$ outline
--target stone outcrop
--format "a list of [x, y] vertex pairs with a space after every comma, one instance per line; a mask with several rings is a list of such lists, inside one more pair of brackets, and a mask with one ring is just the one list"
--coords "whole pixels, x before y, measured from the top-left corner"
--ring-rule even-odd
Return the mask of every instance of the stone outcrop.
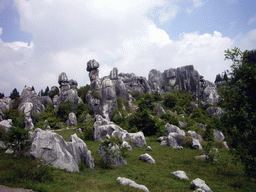
[[10, 119], [6, 120], [0, 121], [0, 127], [1, 127], [6, 131], [4, 132], [8, 132], [12, 125], [12, 119]]
[[162, 146], [164, 145], [168, 145], [175, 149], [182, 149], [183, 147], [181, 146], [185, 140], [185, 136], [186, 136], [185, 132], [178, 127], [174, 125], [171, 125], [167, 123], [165, 126], [166, 127], [165, 132], [166, 132], [166, 136], [161, 137], [156, 140], [160, 141]]
[[221, 131], [217, 130], [214, 129], [214, 141], [224, 141], [225, 137], [223, 133]]
[[58, 168], [67, 170], [69, 172], [79, 172], [79, 166], [80, 162], [84, 163], [90, 168], [94, 169], [94, 160], [91, 155], [91, 151], [87, 149], [86, 144], [79, 138], [78, 138], [76, 134], [71, 135], [70, 142], [66, 142], [61, 136], [48, 130], [45, 131], [38, 128], [32, 133], [32, 143], [31, 147], [30, 154], [35, 157], [43, 160], [47, 163], [53, 166]]
[[212, 105], [220, 102], [221, 99], [217, 91], [217, 87], [215, 85], [213, 86], [208, 86], [204, 89], [203, 94], [203, 99], [204, 99], [206, 104], [212, 104]]
[[171, 174], [180, 179], [182, 179], [189, 180], [189, 179], [184, 171], [174, 171], [176, 172], [172, 172]]
[[152, 156], [151, 156], [147, 153], [140, 155], [139, 161], [140, 160], [141, 160], [146, 162], [150, 164], [155, 164], [155, 161]]
[[127, 185], [131, 187], [133, 187], [137, 189], [139, 189], [145, 192], [149, 192], [148, 188], [146, 186], [137, 184], [136, 182], [126, 178], [122, 177], [118, 177], [116, 181], [120, 183], [120, 184], [125, 186]]
[[73, 112], [69, 114], [68, 119], [66, 122], [67, 125], [70, 126], [75, 126], [77, 123], [77, 118], [74, 112]]
[[[76, 88], [77, 87], [77, 83], [76, 81], [72, 79], [69, 81], [67, 77], [66, 73], [62, 72], [59, 76], [58, 81], [60, 89], [59, 92], [58, 100], [53, 101], [54, 108], [55, 106], [56, 108], [59, 104], [64, 103], [64, 102], [69, 100], [70, 101], [73, 103], [73, 107], [75, 107], [80, 101], [81, 103], [81, 98], [79, 98]], [[57, 97], [53, 97], [56, 99], [57, 99]]]
[[212, 190], [206, 185], [205, 181], [201, 180], [203, 179], [198, 178], [194, 180], [193, 180], [190, 185], [191, 188], [194, 189], [197, 187], [198, 187], [207, 192], [212, 192]]
[[24, 120], [26, 129], [32, 129], [34, 126], [32, 116], [37, 116], [42, 112], [45, 110], [44, 105], [41, 103], [40, 98], [37, 94], [31, 87], [25, 86], [20, 97], [20, 103], [18, 107], [18, 108], [21, 112], [25, 114], [25, 118]]
[[12, 106], [13, 102], [14, 101], [10, 99], [12, 98], [7, 97], [3, 97], [5, 98], [0, 99], [0, 121], [4, 120], [4, 111], [10, 109]]
[[48, 96], [40, 96], [39, 99], [41, 103], [45, 106], [48, 104], [52, 105], [53, 103], [50, 97]]
[[118, 135], [119, 138], [123, 141], [129, 141], [131, 138], [132, 142], [132, 146], [135, 147], [141, 147], [146, 146], [146, 141], [143, 132], [132, 133], [128, 133], [128, 132], [112, 122], [106, 119], [105, 119], [100, 115], [96, 115], [95, 118], [96, 120], [94, 124], [94, 141], [100, 141], [104, 139], [108, 136], [114, 136]]
[[210, 107], [206, 109], [207, 113], [212, 117], [213, 116], [218, 116], [216, 117], [221, 118], [221, 116], [223, 112], [221, 109], [222, 108], [216, 107]]

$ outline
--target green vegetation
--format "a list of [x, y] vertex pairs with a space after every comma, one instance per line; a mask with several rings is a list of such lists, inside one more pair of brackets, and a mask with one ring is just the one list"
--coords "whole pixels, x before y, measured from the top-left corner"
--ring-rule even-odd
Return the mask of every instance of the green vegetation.
[[[175, 150], [168, 146], [160, 146], [160, 143], [156, 141], [157, 137], [149, 136], [146, 143], [152, 147], [152, 151], [148, 152], [155, 160], [156, 164], [152, 165], [139, 160], [139, 156], [145, 153], [147, 147], [138, 148], [134, 148], [125, 159], [128, 163], [126, 166], [114, 167], [107, 169], [101, 166], [102, 158], [98, 153], [99, 142], [89, 141], [85, 141], [95, 160], [95, 169], [92, 170], [86, 167], [78, 173], [69, 173], [65, 171], [54, 168], [46, 169], [45, 173], [37, 174], [41, 170], [38, 170], [38, 161], [26, 158], [18, 160], [13, 158], [12, 155], [5, 154], [4, 150], [0, 150], [0, 181], [2, 185], [6, 185], [12, 187], [19, 187], [31, 189], [35, 191], [52, 191], [50, 192], [60, 191], [140, 191], [128, 186], [123, 186], [116, 182], [117, 177], [125, 177], [135, 181], [139, 184], [143, 184], [151, 191], [194, 191], [190, 189], [190, 182], [197, 178], [202, 178], [213, 191], [254, 191], [256, 184], [255, 179], [248, 179], [244, 174], [243, 167], [239, 161], [237, 164], [232, 163], [231, 156], [226, 148], [219, 149], [220, 159], [218, 162], [209, 163], [208, 161], [198, 159], [197, 161], [193, 156], [202, 155], [201, 150], [193, 150], [189, 148], [185, 148], [182, 150]], [[189, 181], [180, 180], [171, 175], [171, 171], [184, 170], [189, 177]], [[66, 130], [57, 132], [63, 136], [67, 132], [71, 135], [76, 131]], [[42, 176], [41, 180], [37, 179], [37, 175]], [[36, 164], [27, 164], [32, 162]]]
[[228, 74], [228, 80], [225, 86], [224, 86], [219, 90], [223, 99], [222, 105], [225, 110], [222, 120], [225, 129], [224, 131], [228, 138], [228, 142], [232, 145], [230, 146], [236, 150], [231, 150], [236, 158], [236, 159], [241, 161], [245, 167], [246, 173], [251, 176], [256, 178], [256, 126], [256, 69], [255, 64], [249, 63], [247, 59], [248, 51], [242, 52], [237, 48], [233, 48], [235, 49], [225, 51], [225, 59], [229, 59], [233, 61], [232, 70]]
[[15, 87], [12, 92], [11, 92], [9, 97], [13, 100], [20, 97], [19, 93]]
[[92, 93], [92, 96], [96, 99], [100, 99], [100, 97], [99, 93], [95, 90], [89, 85], [88, 84], [85, 86], [81, 87], [78, 89], [77, 90], [79, 97], [81, 97], [81, 98], [85, 104], [86, 102], [86, 96], [89, 90], [90, 91], [91, 89]]

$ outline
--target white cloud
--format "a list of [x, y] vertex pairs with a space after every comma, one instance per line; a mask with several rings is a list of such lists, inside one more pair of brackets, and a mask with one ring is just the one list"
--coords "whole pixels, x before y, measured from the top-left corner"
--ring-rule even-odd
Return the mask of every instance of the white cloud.
[[249, 18], [248, 23], [249, 24], [251, 24], [256, 21], [256, 15], [254, 15], [254, 16]]
[[[224, 50], [233, 46], [233, 41], [229, 38], [225, 37], [219, 32], [213, 32], [213, 34], [201, 34], [198, 32], [181, 34], [180, 39], [175, 41], [171, 39], [165, 31], [157, 27], [147, 16], [154, 9], [160, 10], [164, 9], [163, 14], [160, 13], [156, 16], [158, 20], [164, 22], [168, 19], [174, 18], [178, 12], [178, 4], [175, 9], [176, 4], [172, 5], [166, 0], [120, 1], [100, 1], [96, 4], [92, 1], [47, 0], [35, 1], [15, 0], [21, 16], [21, 28], [33, 35], [33, 43], [29, 45], [22, 42], [17, 42], [9, 44], [1, 42], [0, 47], [0, 58], [3, 59], [0, 67], [7, 67], [3, 73], [1, 69], [1, 79], [10, 79], [11, 91], [18, 83], [22, 89], [24, 85], [34, 86], [37, 91], [43, 89], [47, 86], [57, 85], [58, 75], [62, 72], [66, 72], [69, 79], [74, 79], [78, 81], [79, 86], [83, 86], [89, 83], [88, 72], [86, 72], [86, 64], [91, 59], [96, 59], [100, 64], [100, 76], [109, 75], [110, 71], [113, 67], [117, 67], [119, 72], [130, 73], [134, 73], [139, 76], [143, 76], [147, 77], [150, 70], [154, 68], [161, 71], [169, 68], [173, 68], [193, 64], [197, 70], [209, 80], [214, 81], [215, 75], [229, 68], [229, 64], [224, 61]], [[9, 49], [10, 54], [8, 55], [7, 49]]]
[[4, 29], [0, 27], [0, 37], [2, 34], [3, 30]]
[[240, 34], [234, 39], [236, 39], [235, 46], [239, 47], [242, 51], [247, 50], [255, 49], [256, 41], [256, 29], [250, 31], [246, 34]]

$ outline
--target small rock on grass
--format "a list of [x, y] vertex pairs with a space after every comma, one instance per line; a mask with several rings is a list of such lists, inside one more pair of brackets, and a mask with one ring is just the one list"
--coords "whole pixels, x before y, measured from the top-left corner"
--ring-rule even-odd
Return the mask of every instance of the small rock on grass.
[[177, 171], [170, 173], [180, 179], [184, 179], [189, 180], [189, 179], [184, 171]]

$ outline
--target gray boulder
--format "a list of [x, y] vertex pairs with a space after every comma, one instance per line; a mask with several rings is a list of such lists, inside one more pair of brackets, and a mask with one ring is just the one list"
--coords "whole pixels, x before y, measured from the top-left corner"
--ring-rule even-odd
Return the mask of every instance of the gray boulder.
[[70, 89], [77, 89], [78, 84], [76, 80], [70, 79], [69, 81]]
[[127, 148], [128, 151], [132, 151], [132, 147], [131, 146], [127, 141], [123, 141], [122, 145], [120, 146], [123, 148]]
[[1, 127], [6, 131], [4, 132], [8, 132], [12, 125], [12, 119], [10, 119], [6, 120], [0, 121], [0, 127]]
[[194, 102], [191, 102], [191, 108], [192, 110], [198, 107], [198, 104]]
[[177, 171], [170, 173], [180, 179], [182, 179], [189, 180], [189, 179], [184, 171]]
[[192, 141], [191, 145], [193, 148], [197, 148], [201, 150], [203, 149], [199, 141], [200, 140], [194, 139], [192, 139]]
[[197, 187], [198, 187], [207, 192], [212, 192], [212, 190], [206, 185], [205, 181], [201, 180], [203, 179], [198, 178], [194, 180], [193, 180], [190, 185], [191, 188], [194, 189]]
[[132, 146], [135, 147], [142, 147], [146, 146], [146, 141], [143, 132], [131, 133], [129, 133], [125, 130], [124, 130], [120, 127], [107, 119], [105, 119], [100, 115], [96, 115], [95, 118], [96, 120], [94, 124], [94, 141], [100, 141], [108, 136], [114, 136], [115, 138], [116, 134], [122, 141], [129, 141], [131, 138], [132, 142]]
[[115, 66], [112, 71], [110, 73], [110, 78], [111, 80], [115, 80], [118, 79], [118, 70]]
[[45, 106], [48, 104], [51, 104], [52, 106], [53, 103], [50, 97], [48, 96], [40, 96], [39, 99], [41, 103]]
[[70, 126], [75, 126], [77, 124], [77, 120], [76, 116], [74, 112], [70, 113], [69, 112], [68, 120], [66, 122], [67, 125]]
[[201, 143], [203, 140], [202, 136], [197, 134], [195, 131], [188, 131], [188, 135], [191, 136], [192, 139], [196, 139], [197, 140]]
[[157, 103], [155, 104], [156, 108], [155, 107], [157, 115], [161, 116], [161, 115], [165, 113], [165, 111], [161, 105], [162, 104]]
[[186, 129], [187, 128], [184, 122], [183, 121], [179, 121], [179, 124], [182, 129]]
[[32, 141], [30, 154], [35, 157], [44, 160], [46, 163], [58, 168], [67, 170], [69, 172], [79, 172], [79, 166], [80, 162], [84, 162], [89, 168], [94, 168], [94, 160], [91, 154], [90, 150], [88, 150], [86, 144], [75, 134], [70, 136], [70, 142], [66, 142], [61, 136], [48, 130], [44, 131], [38, 128], [32, 133]]
[[99, 64], [96, 60], [92, 59], [94, 60], [89, 60], [91, 61], [87, 62], [87, 69], [86, 69], [89, 73], [89, 77], [91, 82], [92, 82], [99, 78], [99, 71], [98, 69], [100, 65]]
[[224, 141], [225, 137], [221, 131], [217, 130], [214, 129], [214, 141]]
[[32, 129], [34, 126], [32, 116], [37, 116], [42, 112], [45, 110], [44, 106], [40, 101], [40, 99], [36, 92], [34, 90], [33, 91], [31, 87], [25, 86], [20, 97], [20, 102], [18, 108], [21, 112], [25, 114], [25, 118], [24, 120], [26, 129]]
[[58, 108], [59, 102], [59, 96], [57, 95], [56, 94], [53, 98], [53, 103], [52, 101], [54, 109]]
[[148, 154], [147, 153], [140, 155], [139, 161], [140, 160], [141, 160], [151, 164], [155, 164], [155, 160], [152, 158], [153, 157]]
[[89, 90], [86, 96], [86, 101], [89, 107], [95, 116], [96, 115], [100, 113], [100, 100], [94, 98], [92, 94], [92, 93], [91, 89], [90, 92]]
[[148, 151], [151, 151], [153, 149], [149, 146], [148, 145], [146, 150]]
[[208, 86], [204, 89], [203, 96], [203, 97], [206, 102], [206, 104], [213, 104], [211, 105], [219, 103], [221, 98], [220, 97], [218, 93], [217, 88], [214, 86]]
[[216, 107], [210, 107], [206, 109], [207, 113], [212, 117], [213, 116], [218, 116], [216, 117], [221, 118], [222, 112], [224, 112], [220, 109], [222, 108]]
[[5, 98], [0, 99], [0, 121], [4, 120], [4, 113], [2, 113], [6, 110], [10, 109], [12, 106], [13, 102], [14, 101], [10, 99], [12, 98], [7, 97], [3, 97]]
[[185, 132], [178, 127], [174, 125], [170, 125], [168, 122], [165, 126], [167, 128], [165, 129], [166, 135], [169, 135], [169, 133], [174, 132], [178, 133], [179, 135], [184, 136], [186, 135]]
[[139, 189], [145, 192], [149, 192], [148, 188], [146, 186], [137, 184], [136, 182], [126, 178], [122, 177], [118, 177], [116, 181], [120, 183], [120, 184], [125, 186], [127, 185], [131, 187], [133, 187], [137, 189]]

